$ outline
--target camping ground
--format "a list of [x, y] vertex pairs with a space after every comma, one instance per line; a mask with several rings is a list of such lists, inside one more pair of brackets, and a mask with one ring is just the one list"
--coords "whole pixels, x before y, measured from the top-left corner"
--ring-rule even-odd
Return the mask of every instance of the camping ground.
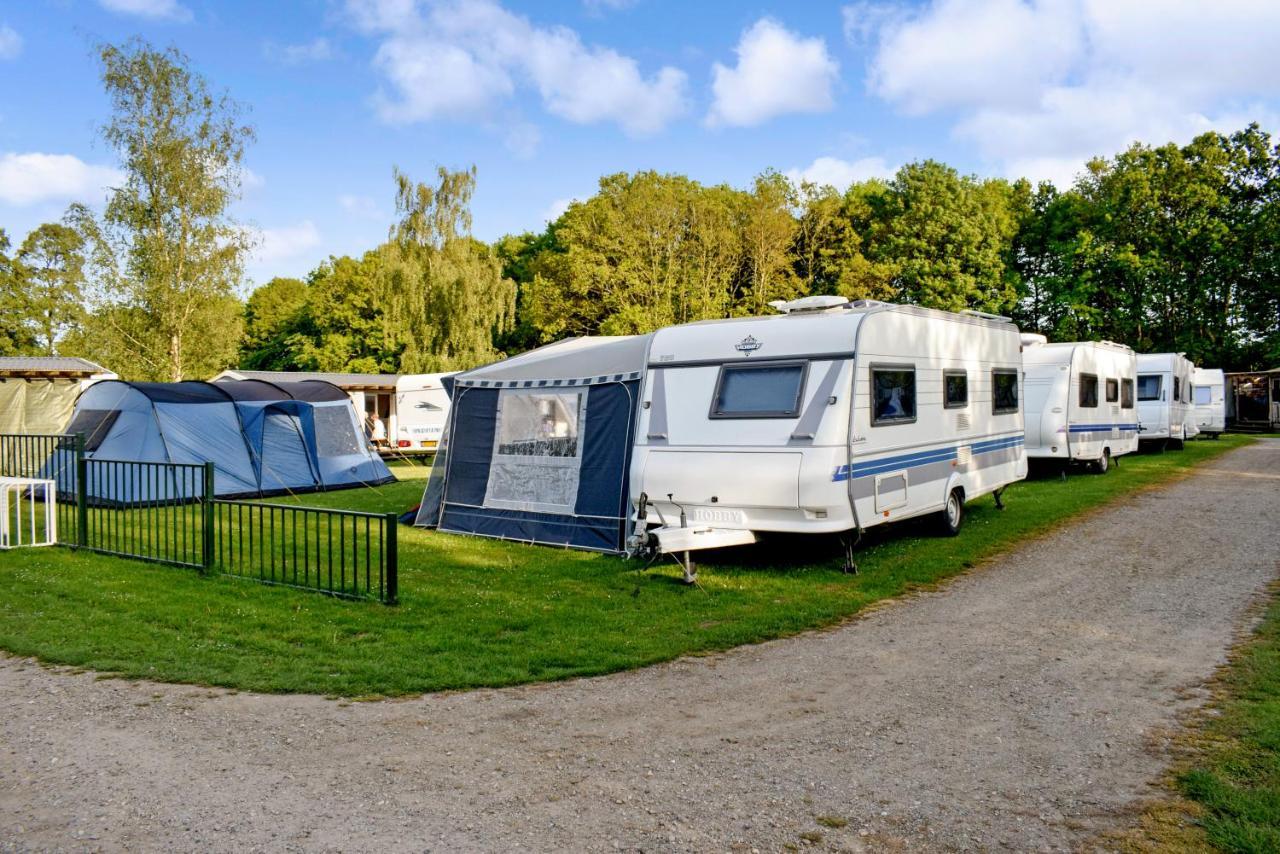
[[[1196, 451], [1214, 457], [1153, 489], [1120, 490], [1122, 499], [1021, 544], [955, 580], [828, 631], [600, 678], [492, 691], [438, 693], [398, 702], [352, 703], [100, 678], [94, 673], [57, 673], [11, 657], [0, 664], [0, 735], [10, 747], [0, 758], [4, 833], [21, 847], [261, 847], [622, 849], [843, 849], [1070, 848], [1086, 847], [1135, 822], [1134, 805], [1167, 795], [1160, 785], [1182, 722], [1211, 695], [1203, 686], [1255, 609], [1280, 560], [1275, 539], [1239, 535], [1269, 523], [1280, 476], [1280, 445], [1231, 441], [1232, 452]], [[1209, 769], [1241, 788], [1249, 768], [1218, 763]], [[1256, 748], [1248, 755], [1258, 771], [1274, 767], [1274, 754]], [[1057, 494], [1071, 494], [1106, 478], [1075, 478]]]

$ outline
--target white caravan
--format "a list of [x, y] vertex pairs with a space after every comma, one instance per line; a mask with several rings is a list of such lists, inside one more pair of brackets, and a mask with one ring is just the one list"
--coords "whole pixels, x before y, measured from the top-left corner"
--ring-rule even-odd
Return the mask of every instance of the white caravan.
[[1216, 438], [1226, 430], [1226, 388], [1224, 372], [1220, 369], [1195, 368], [1193, 379], [1193, 401], [1196, 425], [1199, 431]]
[[1136, 355], [1128, 346], [1105, 341], [1090, 342], [1048, 343], [1043, 335], [1027, 334], [1022, 335], [1025, 384], [1026, 451], [1028, 458], [1090, 463], [1098, 473], [1106, 473], [1113, 458], [1138, 450], [1138, 421], [1135, 403]]
[[854, 533], [883, 523], [935, 513], [942, 531], [958, 532], [966, 501], [995, 492], [1026, 476], [1019, 331], [1008, 319], [977, 313], [956, 314], [907, 306], [818, 296], [777, 304], [780, 316], [700, 322], [658, 330], [652, 337], [629, 481], [636, 525], [629, 545], [634, 553], [649, 548], [672, 553], [753, 542], [757, 532]]
[[1180, 353], [1138, 354], [1137, 359], [1137, 384], [1139, 439], [1143, 442], [1182, 442], [1186, 437], [1186, 423], [1193, 418], [1190, 399], [1193, 374], [1193, 364]]

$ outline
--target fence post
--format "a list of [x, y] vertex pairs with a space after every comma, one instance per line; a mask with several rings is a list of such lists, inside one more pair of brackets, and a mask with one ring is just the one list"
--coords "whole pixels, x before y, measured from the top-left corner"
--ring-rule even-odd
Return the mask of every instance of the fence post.
[[388, 605], [398, 605], [398, 545], [397, 541], [398, 513], [389, 513], [385, 515], [386, 537], [386, 595], [384, 603]]
[[214, 492], [215, 470], [214, 463], [205, 461], [203, 473], [204, 486], [203, 490], [202, 507], [203, 530], [202, 541], [202, 571], [207, 574], [214, 569], [214, 539], [215, 535], [214, 514]]
[[77, 441], [75, 466], [76, 470], [76, 503], [77, 513], [76, 536], [76, 547], [82, 547], [87, 546], [88, 511], [87, 498], [87, 460], [84, 455], [82, 444], [84, 439], [80, 436]]

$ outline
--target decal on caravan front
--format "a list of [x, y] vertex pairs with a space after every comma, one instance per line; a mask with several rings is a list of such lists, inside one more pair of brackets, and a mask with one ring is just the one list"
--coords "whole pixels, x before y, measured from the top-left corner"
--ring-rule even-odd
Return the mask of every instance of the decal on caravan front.
[[1019, 329], [1005, 318], [818, 296], [777, 304], [779, 316], [702, 322], [661, 329], [651, 339], [630, 478], [635, 528], [629, 544], [632, 553], [654, 550], [682, 555], [686, 573], [692, 576], [691, 550], [754, 542], [758, 532], [855, 533], [879, 524], [935, 513], [941, 530], [954, 534], [961, 526], [966, 502], [1026, 477]]

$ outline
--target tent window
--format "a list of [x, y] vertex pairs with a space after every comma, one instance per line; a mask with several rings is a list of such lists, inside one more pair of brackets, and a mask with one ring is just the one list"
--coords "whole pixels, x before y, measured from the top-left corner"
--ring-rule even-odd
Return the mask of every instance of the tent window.
[[1081, 374], [1080, 379], [1078, 404], [1082, 408], [1096, 408], [1098, 405], [1098, 376], [1090, 374]]
[[1134, 405], [1134, 380], [1126, 378], [1122, 380], [1121, 409], [1131, 409]]
[[[1017, 412], [1019, 407], [1018, 394], [1018, 374], [1016, 370], [1006, 370], [998, 369], [993, 371], [993, 413], [997, 414]], [[1096, 399], [1096, 385], [1095, 387], [1095, 401]]]
[[1118, 380], [1109, 377], [1106, 381], [1106, 401], [1112, 403], [1117, 402], [1119, 398], [1119, 385]]
[[967, 371], [944, 371], [945, 408], [962, 408], [968, 405], [967, 381]]
[[1161, 399], [1162, 378], [1159, 374], [1138, 375], [1138, 401], [1155, 401]]
[[119, 416], [119, 410], [106, 410], [82, 409], [77, 411], [74, 417], [64, 432], [71, 435], [82, 434], [85, 439], [84, 450], [89, 452], [96, 451], [105, 439]]
[[798, 418], [802, 399], [807, 362], [771, 363], [723, 365], [719, 373], [710, 418]]
[[1207, 386], [1196, 386], [1194, 390], [1195, 405], [1203, 406], [1212, 404], [1212, 389]]
[[873, 367], [871, 371], [872, 379], [873, 407], [872, 426], [914, 422], [916, 418], [916, 379], [914, 367]]
[[507, 509], [572, 515], [576, 503], [580, 475], [583, 425], [585, 421], [585, 392], [543, 393], [503, 390], [499, 400], [494, 454], [491, 461], [484, 505]]
[[318, 405], [314, 409], [314, 418], [317, 448], [317, 452], [320, 457], [335, 457], [362, 453], [362, 439], [357, 434], [353, 425], [349, 405], [335, 406]]

